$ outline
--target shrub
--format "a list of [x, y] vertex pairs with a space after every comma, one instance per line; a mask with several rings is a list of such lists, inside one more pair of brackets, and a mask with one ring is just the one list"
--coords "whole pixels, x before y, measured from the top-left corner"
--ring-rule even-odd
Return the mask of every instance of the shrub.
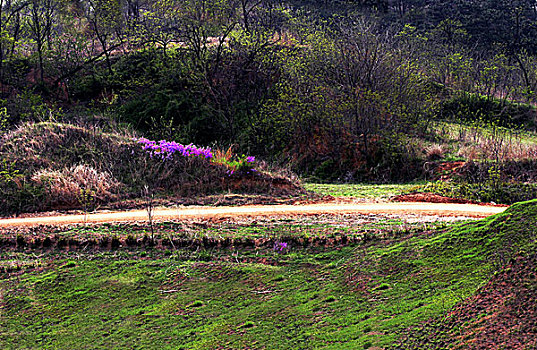
[[492, 123], [505, 127], [523, 127], [535, 130], [536, 126], [535, 113], [535, 109], [532, 105], [519, 104], [512, 102], [493, 98], [489, 98], [476, 94], [468, 93], [464, 93], [455, 96], [443, 102], [440, 108], [439, 116], [444, 119], [452, 120], [470, 123], [478, 122], [482, 124], [483, 122]]
[[160, 157], [162, 159], [170, 159], [176, 154], [186, 157], [194, 156], [209, 159], [213, 158], [212, 152], [210, 148], [205, 148], [196, 146], [192, 144], [186, 145], [179, 144], [173, 141], [169, 142], [164, 140], [158, 141], [160, 142], [151, 141], [145, 138], [140, 138], [137, 142], [142, 145], [143, 149], [150, 152], [151, 157], [156, 156]]
[[35, 204], [38, 203], [43, 196], [43, 193], [41, 189], [27, 183], [19, 170], [14, 167], [14, 163], [8, 163], [4, 158], [0, 163], [0, 213], [19, 213], [25, 211], [32, 211], [36, 209]]
[[218, 131], [211, 126], [209, 111], [210, 109], [199, 99], [190, 92], [184, 91], [178, 91], [171, 89], [157, 86], [150, 91], [129, 101], [120, 107], [119, 112], [123, 118], [145, 134], [159, 138], [174, 138], [189, 142], [210, 142], [219, 138]]
[[443, 146], [438, 144], [434, 144], [425, 148], [425, 155], [428, 160], [432, 160], [432, 161], [441, 159], [443, 158], [445, 154], [445, 150]]

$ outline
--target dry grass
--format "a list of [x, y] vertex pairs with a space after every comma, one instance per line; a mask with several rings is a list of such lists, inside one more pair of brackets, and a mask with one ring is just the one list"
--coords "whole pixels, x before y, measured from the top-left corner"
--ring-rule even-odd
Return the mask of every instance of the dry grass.
[[41, 123], [22, 124], [17, 130], [6, 133], [0, 140], [0, 154], [9, 161], [15, 161], [19, 167], [32, 173], [41, 169], [60, 169], [67, 166], [74, 166], [78, 164], [90, 164], [98, 170], [110, 170], [110, 166], [117, 165], [123, 159], [128, 159], [129, 152], [133, 150], [136, 145], [131, 136], [104, 132], [98, 128], [88, 128], [70, 124], [45, 122]]
[[80, 205], [84, 201], [89, 201], [93, 203], [104, 203], [117, 198], [117, 193], [122, 186], [120, 182], [109, 172], [100, 172], [90, 166], [84, 165], [77, 165], [60, 171], [48, 169], [39, 170], [30, 178], [36, 185], [46, 189], [47, 194], [46, 198], [48, 206], [52, 207], [63, 206], [70, 207]]
[[457, 152], [457, 156], [467, 159], [468, 161], [472, 161], [477, 160], [480, 156], [478, 147], [474, 146], [461, 146]]
[[478, 144], [464, 144], [460, 146], [457, 155], [473, 161], [482, 160], [495, 160], [499, 161], [535, 159], [537, 156], [537, 144], [529, 144], [526, 142], [521, 142], [518, 140], [507, 140], [490, 138], [481, 140]]
[[445, 147], [442, 145], [437, 144], [433, 144], [425, 148], [425, 155], [427, 159], [432, 161], [442, 159], [444, 156], [446, 152]]
[[454, 144], [458, 148], [457, 155], [473, 161], [486, 160], [506, 161], [513, 160], [520, 160], [535, 159], [537, 156], [537, 137], [534, 133], [523, 132], [501, 128], [480, 127], [476, 126], [472, 127], [462, 125], [448, 124], [440, 124], [435, 127], [436, 135], [442, 141], [439, 143], [446, 147], [450, 144]]

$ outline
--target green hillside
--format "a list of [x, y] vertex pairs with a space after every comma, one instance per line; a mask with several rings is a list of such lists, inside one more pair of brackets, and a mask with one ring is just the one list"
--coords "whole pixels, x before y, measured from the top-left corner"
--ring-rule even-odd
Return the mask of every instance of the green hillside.
[[[0, 343], [3, 348], [71, 348], [76, 345], [88, 348], [122, 348], [136, 345], [146, 348], [335, 348], [415, 348], [437, 346], [462, 347], [473, 338], [498, 345], [519, 343], [521, 348], [530, 348], [535, 334], [533, 309], [535, 300], [535, 224], [537, 200], [514, 205], [503, 213], [480, 221], [459, 224], [443, 229], [420, 230], [418, 226], [401, 231], [396, 224], [366, 234], [363, 224], [349, 221], [343, 232], [336, 217], [332, 223], [311, 226], [287, 221], [273, 222], [270, 228], [266, 223], [219, 224], [193, 230], [187, 226], [164, 224], [157, 226], [156, 236], [177, 244], [190, 235], [177, 251], [170, 245], [142, 249], [143, 227], [110, 225], [40, 232], [60, 244], [54, 248], [24, 248], [21, 238], [4, 239], [3, 244], [15, 244], [16, 250], [3, 250], [2, 259]], [[117, 243], [110, 248], [94, 246], [91, 252], [81, 249], [90, 238], [97, 240], [115, 236]], [[477, 300], [491, 293], [504, 296], [473, 310]], [[479, 335], [498, 327], [506, 330], [492, 339], [484, 339]], [[66, 251], [58, 241], [62, 236], [71, 248]], [[526, 312], [513, 314], [511, 304]], [[211, 239], [196, 240], [200, 235]], [[519, 301], [512, 295], [523, 295]], [[491, 316], [495, 322], [485, 322]]]

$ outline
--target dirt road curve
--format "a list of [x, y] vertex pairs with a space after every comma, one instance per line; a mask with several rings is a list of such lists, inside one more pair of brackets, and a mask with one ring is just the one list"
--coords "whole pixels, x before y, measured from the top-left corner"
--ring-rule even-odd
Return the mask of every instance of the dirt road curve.
[[[419, 203], [360, 203], [356, 204], [318, 204], [296, 205], [260, 205], [233, 207], [211, 207], [161, 208], [155, 209], [154, 214], [155, 220], [164, 220], [199, 219], [246, 216], [297, 215], [328, 214], [346, 214], [350, 213], [363, 214], [410, 214], [448, 216], [452, 217], [463, 216], [482, 218], [504, 211], [506, 207], [499, 207], [469, 204]], [[66, 215], [62, 216], [55, 216], [24, 218], [0, 219], [0, 227], [71, 224], [84, 223], [84, 215]], [[86, 222], [90, 223], [147, 221], [147, 213], [144, 209], [121, 212], [102, 212], [87, 215]]]

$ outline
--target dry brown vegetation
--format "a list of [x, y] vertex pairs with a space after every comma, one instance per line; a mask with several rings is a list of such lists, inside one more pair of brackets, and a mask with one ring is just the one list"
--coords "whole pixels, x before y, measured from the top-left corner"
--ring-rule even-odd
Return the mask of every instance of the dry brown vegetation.
[[[218, 193], [253, 193], [277, 196], [291, 196], [304, 192], [295, 176], [285, 170], [272, 167], [263, 162], [258, 162], [258, 172], [250, 174], [230, 173], [224, 164], [212, 164], [198, 157], [176, 157], [166, 160], [151, 156], [141, 148], [132, 134], [112, 132], [106, 132], [101, 128], [49, 122], [24, 124], [15, 130], [4, 134], [0, 142], [0, 149], [6, 174], [2, 179], [4, 198], [0, 203], [0, 211], [5, 213], [64, 208], [89, 208], [111, 202], [140, 197], [143, 188], [148, 187], [151, 195], [164, 195], [174, 199], [183, 196], [195, 197]], [[228, 152], [218, 151], [223, 156], [229, 156]]]
[[482, 126], [476, 126], [472, 127], [463, 125], [449, 124], [436, 126], [435, 136], [440, 140], [440, 144], [434, 144], [428, 147], [427, 150], [441, 147], [444, 151], [448, 150], [452, 153], [468, 160], [494, 160], [501, 161], [535, 159], [537, 156], [537, 144], [534, 133], [523, 131], [503, 128]]

